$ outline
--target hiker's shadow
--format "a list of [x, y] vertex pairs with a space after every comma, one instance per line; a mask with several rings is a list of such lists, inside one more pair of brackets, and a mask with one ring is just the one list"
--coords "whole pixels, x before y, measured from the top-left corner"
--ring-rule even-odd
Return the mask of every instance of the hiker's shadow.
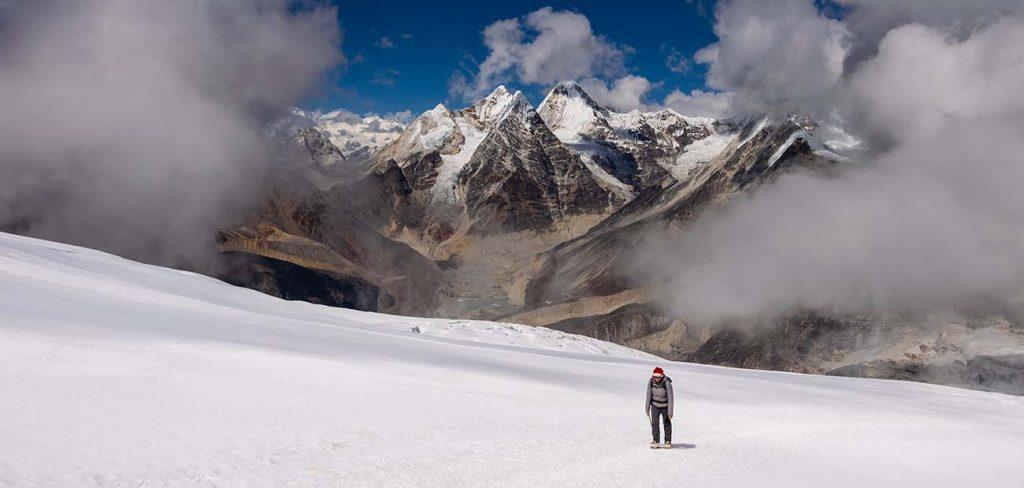
[[697, 444], [689, 444], [685, 443], [675, 444], [675, 442], [672, 446], [672, 450], [679, 449], [687, 450], [689, 449], [693, 449], [697, 448]]

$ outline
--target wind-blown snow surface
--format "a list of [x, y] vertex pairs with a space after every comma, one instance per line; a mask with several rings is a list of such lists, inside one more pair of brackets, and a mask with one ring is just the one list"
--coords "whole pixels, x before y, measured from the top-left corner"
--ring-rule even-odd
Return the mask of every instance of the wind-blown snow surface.
[[654, 361], [640, 353], [601, 342], [541, 329], [481, 322], [412, 319], [287, 302], [189, 273], [143, 265], [91, 250], [0, 233], [0, 486], [11, 486], [756, 486], [1024, 486], [1024, 402], [1021, 398], [920, 384], [751, 371], [664, 362], [676, 390], [675, 450], [648, 450], [648, 423], [642, 412], [643, 387]]

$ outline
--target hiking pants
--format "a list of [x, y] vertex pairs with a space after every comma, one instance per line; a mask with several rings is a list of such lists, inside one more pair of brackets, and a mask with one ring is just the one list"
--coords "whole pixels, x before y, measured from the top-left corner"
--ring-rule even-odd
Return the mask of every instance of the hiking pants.
[[660, 425], [659, 417], [663, 418], [665, 434], [664, 439], [665, 443], [671, 443], [672, 429], [671, 421], [668, 415], [668, 409], [651, 405], [650, 416], [653, 441], [657, 443], [660, 442]]

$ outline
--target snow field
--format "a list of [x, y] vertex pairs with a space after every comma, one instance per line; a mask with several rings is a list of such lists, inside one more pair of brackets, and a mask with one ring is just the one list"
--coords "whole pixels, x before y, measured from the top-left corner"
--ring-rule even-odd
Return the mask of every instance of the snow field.
[[[247, 486], [810, 486], [1024, 486], [1024, 401], [1017, 397], [921, 384], [742, 370], [660, 361], [622, 347], [543, 329], [484, 322], [405, 318], [282, 301], [198, 275], [139, 264], [91, 250], [0, 233], [0, 486]], [[657, 363], [673, 378], [677, 397], [674, 450], [648, 450], [649, 426], [642, 412], [643, 388], [650, 370]]]

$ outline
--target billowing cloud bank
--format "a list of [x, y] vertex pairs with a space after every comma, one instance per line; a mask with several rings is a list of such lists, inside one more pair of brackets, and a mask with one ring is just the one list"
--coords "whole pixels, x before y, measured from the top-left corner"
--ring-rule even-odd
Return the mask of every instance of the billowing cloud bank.
[[718, 42], [702, 51], [709, 65], [708, 83], [732, 96], [731, 109], [742, 113], [798, 110], [830, 123], [841, 123], [864, 141], [869, 153], [838, 176], [828, 178], [796, 172], [699, 219], [682, 239], [653, 246], [645, 257], [665, 272], [679, 313], [704, 321], [782, 314], [804, 308], [841, 312], [967, 307], [997, 312], [1018, 312], [1024, 280], [1024, 90], [1024, 23], [1019, 2], [847, 2], [848, 13], [840, 19], [826, 18], [810, 0], [734, 0], [720, 2], [715, 12]]
[[154, 263], [199, 265], [217, 227], [227, 224], [258, 199], [276, 149], [264, 138], [267, 124], [281, 116], [317, 83], [323, 71], [344, 61], [334, 8], [306, 8], [285, 0], [232, 1], [92, 0], [75, 1], [17, 0], [0, 3], [0, 99], [4, 100], [0, 121], [0, 225], [29, 234], [98, 248]]

